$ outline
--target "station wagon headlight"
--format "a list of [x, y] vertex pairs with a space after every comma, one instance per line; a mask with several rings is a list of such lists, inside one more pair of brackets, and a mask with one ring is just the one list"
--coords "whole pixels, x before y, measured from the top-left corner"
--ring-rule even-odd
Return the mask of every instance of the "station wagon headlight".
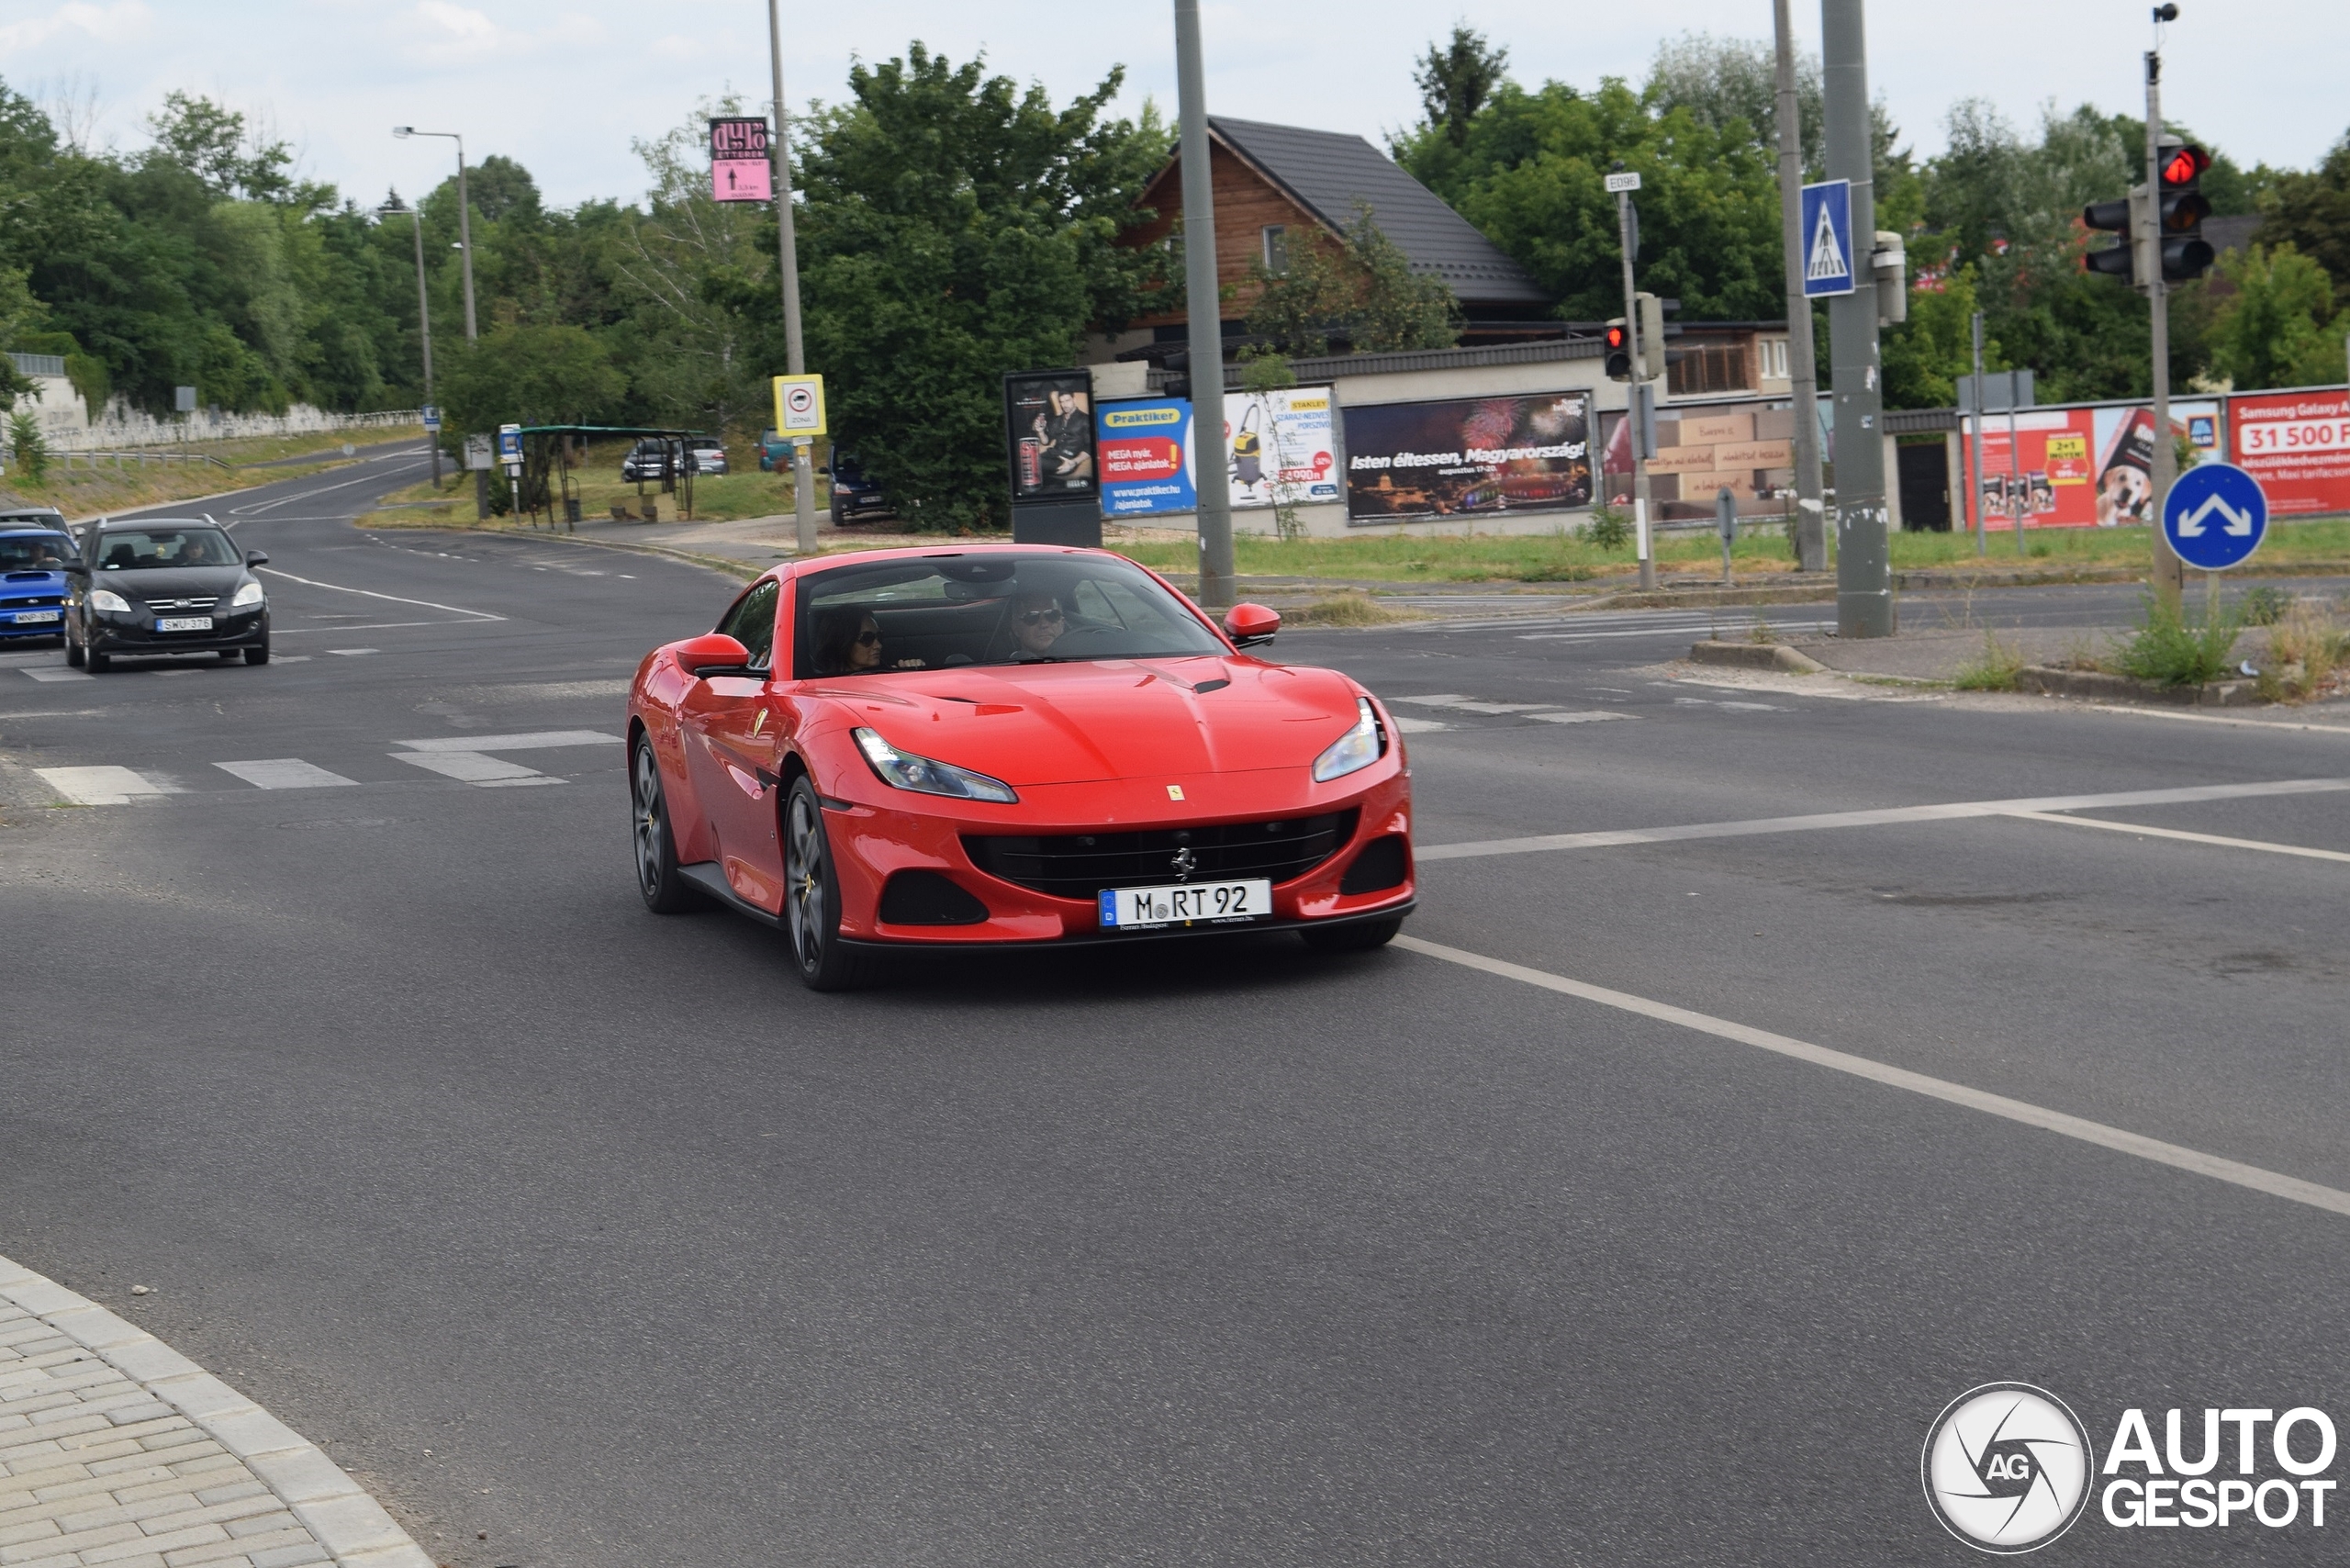
[[231, 600], [231, 609], [241, 609], [261, 605], [264, 599], [264, 588], [257, 581], [251, 581], [237, 589]]
[[1009, 786], [990, 777], [947, 764], [899, 751], [870, 728], [857, 727], [854, 732], [856, 743], [870, 766], [885, 783], [907, 790], [941, 796], [1003, 803], [1017, 803], [1017, 795]]
[[1314, 765], [1312, 776], [1315, 782], [1328, 782], [1365, 768], [1383, 756], [1387, 745], [1384, 731], [1369, 699], [1358, 698], [1358, 722], [1318, 756]]
[[129, 613], [131, 610], [130, 603], [121, 596], [106, 588], [94, 588], [88, 593], [87, 601], [90, 607], [104, 611], [118, 613]]

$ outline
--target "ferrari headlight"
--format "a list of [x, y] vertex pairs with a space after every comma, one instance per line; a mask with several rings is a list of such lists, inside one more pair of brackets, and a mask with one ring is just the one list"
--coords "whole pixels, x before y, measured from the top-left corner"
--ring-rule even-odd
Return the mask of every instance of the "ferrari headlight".
[[853, 732], [858, 746], [876, 773], [889, 785], [912, 791], [947, 797], [1005, 803], [1017, 803], [1017, 796], [1010, 787], [992, 778], [932, 759], [901, 752], [870, 728], [858, 727]]
[[1312, 777], [1315, 782], [1326, 782], [1345, 777], [1370, 766], [1384, 754], [1386, 747], [1384, 731], [1369, 699], [1359, 698], [1357, 723], [1322, 753], [1314, 764]]
[[261, 605], [264, 599], [264, 588], [257, 580], [248, 583], [237, 589], [231, 600], [231, 609], [241, 609]]
[[94, 588], [88, 593], [87, 601], [91, 608], [105, 611], [128, 614], [131, 610], [130, 603], [121, 596], [106, 588]]

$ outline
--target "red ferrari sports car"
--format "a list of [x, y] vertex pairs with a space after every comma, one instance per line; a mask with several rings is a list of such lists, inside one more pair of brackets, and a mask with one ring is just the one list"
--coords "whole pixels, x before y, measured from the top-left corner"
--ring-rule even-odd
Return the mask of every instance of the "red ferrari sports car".
[[1371, 948], [1392, 938], [1415, 902], [1407, 769], [1401, 738], [1378, 700], [1342, 673], [1271, 664], [1240, 651], [1272, 638], [1280, 617], [1265, 606], [1237, 606], [1221, 626], [1147, 569], [1106, 552], [1038, 545], [843, 554], [778, 567], [746, 588], [710, 633], [656, 648], [636, 672], [629, 720], [635, 863], [645, 904], [662, 913], [719, 902], [785, 930], [801, 979], [819, 991], [850, 985], [868, 956], [890, 948], [1127, 942], [1246, 927], [1293, 929], [1316, 948]]

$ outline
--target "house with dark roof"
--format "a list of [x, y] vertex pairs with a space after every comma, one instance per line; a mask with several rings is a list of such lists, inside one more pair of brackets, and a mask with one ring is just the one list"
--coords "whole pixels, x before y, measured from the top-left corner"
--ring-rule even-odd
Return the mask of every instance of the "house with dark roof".
[[[1225, 333], [1234, 337], [1253, 301], [1252, 263], [1278, 274], [1293, 248], [1340, 233], [1367, 207], [1381, 231], [1403, 252], [1415, 273], [1442, 278], [1460, 302], [1473, 340], [1511, 324], [1558, 336], [1560, 324], [1548, 319], [1551, 301], [1523, 268], [1437, 196], [1360, 136], [1211, 116], [1208, 120], [1219, 282], [1225, 288]], [[1158, 216], [1125, 237], [1126, 244], [1158, 244], [1171, 232], [1181, 211], [1184, 173], [1180, 154], [1154, 178], [1140, 199]], [[1102, 359], [1160, 343], [1177, 347], [1188, 330], [1182, 312], [1146, 318], [1115, 339], [1096, 341]]]

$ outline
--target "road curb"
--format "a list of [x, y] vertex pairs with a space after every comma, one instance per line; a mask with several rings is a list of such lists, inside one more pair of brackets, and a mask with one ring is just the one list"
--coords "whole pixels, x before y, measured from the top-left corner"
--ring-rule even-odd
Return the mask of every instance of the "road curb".
[[1792, 647], [1777, 644], [1705, 640], [1693, 644], [1689, 656], [1692, 663], [1720, 666], [1770, 669], [1800, 674], [1824, 673], [1830, 667]]
[[2247, 707], [2258, 702], [2257, 683], [2250, 679], [2212, 682], [2198, 686], [2162, 686], [2132, 678], [2098, 671], [2068, 670], [2043, 666], [2026, 666], [2016, 674], [2016, 690], [2033, 694], [2183, 707]]
[[145, 1330], [43, 1276], [0, 1256], [0, 1300], [31, 1316], [108, 1365], [198, 1428], [276, 1496], [337, 1563], [351, 1568], [435, 1568], [432, 1561], [357, 1482], [325, 1454], [258, 1406]]

